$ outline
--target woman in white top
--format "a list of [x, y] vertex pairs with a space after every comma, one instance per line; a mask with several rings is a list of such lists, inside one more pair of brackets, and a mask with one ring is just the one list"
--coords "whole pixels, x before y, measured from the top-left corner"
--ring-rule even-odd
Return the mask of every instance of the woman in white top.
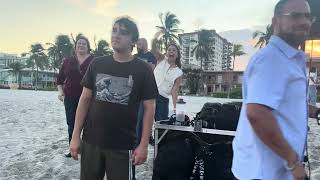
[[180, 52], [179, 48], [176, 44], [171, 44], [168, 48], [166, 54], [166, 58], [158, 63], [154, 70], [155, 79], [158, 87], [159, 95], [156, 100], [156, 106], [155, 119], [156, 121], [163, 120], [168, 118], [169, 108], [169, 100], [170, 94], [172, 97], [172, 101], [174, 109], [173, 110], [175, 111], [179, 88], [182, 81], [182, 77], [183, 73], [181, 69]]

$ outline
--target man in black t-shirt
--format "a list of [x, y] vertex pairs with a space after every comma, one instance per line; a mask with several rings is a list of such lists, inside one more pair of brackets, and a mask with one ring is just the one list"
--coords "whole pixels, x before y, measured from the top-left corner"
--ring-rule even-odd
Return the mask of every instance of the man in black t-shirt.
[[[128, 18], [124, 17], [115, 21], [112, 31], [111, 43], [115, 53], [111, 56], [105, 56], [97, 58], [91, 63], [81, 83], [83, 86], [83, 91], [79, 103], [76, 115], [76, 120], [70, 147], [70, 151], [74, 159], [78, 159], [78, 155], [80, 152], [80, 135], [83, 128], [81, 152], [81, 180], [92, 179], [103, 179], [105, 172], [108, 180], [126, 180], [134, 178], [131, 170], [132, 165], [141, 165], [147, 158], [147, 148], [155, 110], [155, 99], [158, 93], [156, 84], [153, 73], [148, 64], [133, 57], [132, 52], [132, 48], [137, 40], [139, 35], [136, 24]], [[144, 110], [143, 131], [141, 141], [136, 148], [136, 127], [139, 103], [143, 102]]]
[[[137, 44], [137, 52], [139, 53], [135, 54], [135, 56], [136, 58], [145, 62], [149, 64], [153, 71], [154, 67], [155, 68], [157, 61], [153, 54], [152, 53], [148, 51], [148, 44], [146, 39], [145, 38], [141, 38], [137, 41], [136, 46]], [[140, 142], [142, 133], [143, 125], [143, 116], [144, 112], [143, 103], [141, 103], [139, 108], [137, 125], [136, 129], [137, 137], [137, 146]], [[151, 134], [149, 142], [152, 145], [154, 145], [154, 140]]]

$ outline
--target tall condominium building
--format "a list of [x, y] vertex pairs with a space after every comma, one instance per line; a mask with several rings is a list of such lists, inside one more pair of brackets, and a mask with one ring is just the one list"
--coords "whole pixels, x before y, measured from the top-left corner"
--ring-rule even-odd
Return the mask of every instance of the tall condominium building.
[[[214, 52], [210, 57], [208, 61], [203, 61], [203, 65], [202, 63], [203, 70], [216, 71], [218, 71], [229, 70], [231, 66], [231, 56], [232, 44], [218, 34], [217, 34], [215, 30], [211, 30], [214, 36], [214, 42], [212, 45], [212, 49]], [[196, 53], [192, 53], [193, 49], [197, 46], [199, 37], [199, 32], [193, 32], [189, 33], [179, 34], [182, 43], [181, 52], [181, 56], [182, 66], [185, 68], [200, 68], [200, 59], [196, 59], [195, 54]]]

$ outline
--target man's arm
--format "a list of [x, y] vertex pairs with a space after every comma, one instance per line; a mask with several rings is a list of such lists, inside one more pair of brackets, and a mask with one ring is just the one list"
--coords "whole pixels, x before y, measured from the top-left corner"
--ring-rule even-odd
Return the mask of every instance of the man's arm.
[[151, 100], [147, 100], [143, 101], [144, 110], [143, 123], [143, 129], [142, 136], [140, 144], [145, 147], [147, 147], [149, 143], [149, 140], [150, 134], [154, 120], [155, 108], [155, 99], [149, 99]]
[[134, 153], [134, 164], [137, 165], [144, 163], [147, 158], [147, 146], [148, 148], [150, 134], [152, 127], [154, 119], [155, 109], [155, 99], [149, 99], [151, 100], [147, 100], [143, 101], [144, 111], [143, 122], [143, 126], [142, 135], [140, 143]]
[[292, 172], [295, 173], [304, 173], [303, 165], [301, 167], [301, 163], [297, 165], [299, 161], [299, 157], [289, 144], [284, 138], [275, 118], [272, 113], [272, 109], [268, 107], [259, 104], [255, 104], [247, 104], [247, 116], [256, 134], [264, 144], [268, 146], [272, 150], [281, 157], [287, 161], [289, 167], [297, 166]]
[[70, 150], [72, 157], [76, 160], [78, 159], [78, 155], [80, 152], [80, 135], [85, 121], [92, 97], [92, 90], [89, 89], [85, 87], [83, 87], [83, 89], [78, 105], [76, 112], [74, 130], [73, 129], [72, 139], [70, 145]]

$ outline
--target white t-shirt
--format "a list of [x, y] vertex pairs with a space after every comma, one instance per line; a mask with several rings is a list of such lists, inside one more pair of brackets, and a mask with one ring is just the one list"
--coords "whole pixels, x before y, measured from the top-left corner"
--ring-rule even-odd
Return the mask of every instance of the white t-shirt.
[[274, 116], [285, 139], [302, 160], [306, 143], [307, 131], [307, 90], [306, 63], [306, 57], [304, 53], [293, 48], [278, 37], [272, 36], [267, 46], [252, 57], [244, 74], [243, 87], [243, 105], [240, 116], [239, 122], [233, 144], [233, 149], [234, 153], [233, 160], [232, 171], [237, 178], [241, 180], [257, 179], [268, 180], [293, 180], [292, 173], [285, 168], [286, 161], [279, 156], [262, 142], [256, 135], [246, 115], [246, 108], [249, 103], [261, 104], [270, 107]]
[[182, 70], [178, 67], [170, 68], [170, 66], [166, 59], [164, 59], [155, 67], [154, 72], [155, 78], [158, 88], [159, 94], [164, 97], [169, 98], [170, 94], [171, 96], [171, 91], [173, 87], [174, 83], [176, 79], [183, 75], [183, 74]]

